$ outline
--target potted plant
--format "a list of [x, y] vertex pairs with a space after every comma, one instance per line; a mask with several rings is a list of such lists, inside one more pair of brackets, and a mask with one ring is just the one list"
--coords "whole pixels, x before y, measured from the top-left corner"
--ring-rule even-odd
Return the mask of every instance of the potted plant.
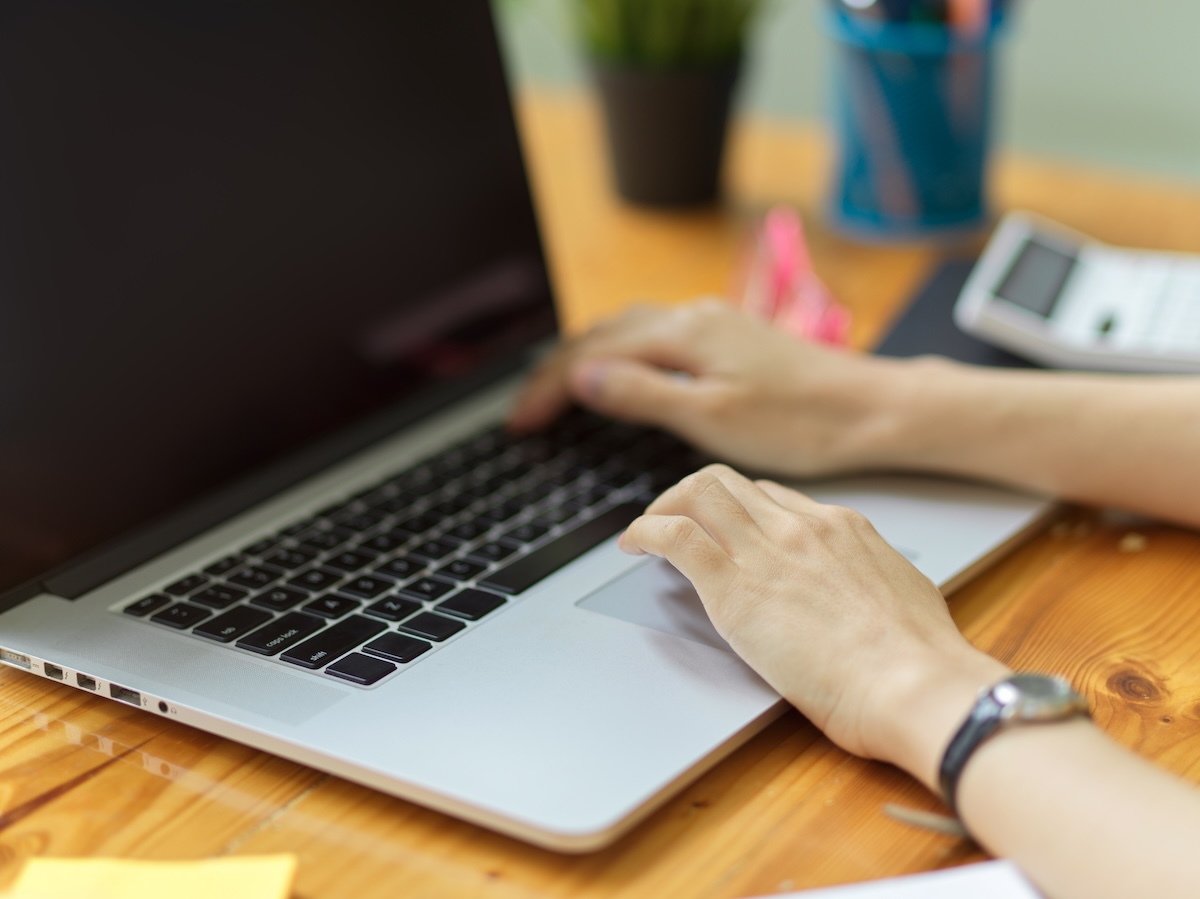
[[606, 122], [615, 186], [620, 195], [635, 203], [665, 206], [693, 205], [717, 198], [730, 108], [743, 54], [747, 29], [761, 0], [576, 0], [581, 28]]

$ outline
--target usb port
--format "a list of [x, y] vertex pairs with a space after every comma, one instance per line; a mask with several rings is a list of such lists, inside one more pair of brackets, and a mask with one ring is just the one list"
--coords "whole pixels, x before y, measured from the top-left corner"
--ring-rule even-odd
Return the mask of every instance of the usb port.
[[78, 672], [76, 675], [76, 682], [79, 687], [89, 690], [95, 690], [97, 686], [97, 681], [93, 678]]
[[7, 649], [0, 649], [0, 662], [24, 669], [31, 670], [32, 666], [31, 660], [28, 656], [11, 651]]
[[139, 692], [114, 684], [110, 684], [110, 694], [112, 698], [124, 702], [140, 707], [141, 705], [141, 697]]
[[63, 669], [55, 665], [48, 663], [44, 663], [43, 668], [45, 675], [60, 681], [64, 679], [64, 673]]

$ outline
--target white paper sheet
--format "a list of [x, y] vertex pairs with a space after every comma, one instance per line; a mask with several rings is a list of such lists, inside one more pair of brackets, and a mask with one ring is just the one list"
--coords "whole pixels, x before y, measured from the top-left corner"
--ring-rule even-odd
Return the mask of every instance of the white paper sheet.
[[1011, 861], [995, 860], [931, 872], [828, 888], [774, 895], [771, 899], [794, 897], [798, 899], [965, 899], [1044, 899]]

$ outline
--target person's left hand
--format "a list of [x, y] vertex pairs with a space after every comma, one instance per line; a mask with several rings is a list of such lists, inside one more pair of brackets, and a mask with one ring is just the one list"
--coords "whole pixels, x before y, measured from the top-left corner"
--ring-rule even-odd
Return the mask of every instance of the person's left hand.
[[653, 554], [667, 559], [692, 582], [717, 630], [749, 665], [839, 745], [856, 754], [888, 760], [910, 768], [927, 766], [927, 759], [906, 759], [894, 740], [896, 712], [908, 709], [903, 692], [928, 680], [940, 683], [964, 675], [971, 682], [966, 695], [1001, 675], [1005, 667], [972, 648], [959, 633], [937, 588], [882, 539], [865, 517], [851, 510], [820, 503], [772, 481], [751, 481], [725, 465], [710, 465], [663, 493], [620, 537], [620, 546], [628, 552]]

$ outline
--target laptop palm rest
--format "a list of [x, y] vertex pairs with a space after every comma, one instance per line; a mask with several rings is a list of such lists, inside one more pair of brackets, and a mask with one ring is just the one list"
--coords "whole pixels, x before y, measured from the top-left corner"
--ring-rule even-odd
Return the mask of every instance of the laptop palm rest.
[[714, 628], [696, 592], [688, 580], [666, 561], [657, 558], [640, 565], [579, 601], [577, 605], [581, 608], [732, 652], [730, 647]]

